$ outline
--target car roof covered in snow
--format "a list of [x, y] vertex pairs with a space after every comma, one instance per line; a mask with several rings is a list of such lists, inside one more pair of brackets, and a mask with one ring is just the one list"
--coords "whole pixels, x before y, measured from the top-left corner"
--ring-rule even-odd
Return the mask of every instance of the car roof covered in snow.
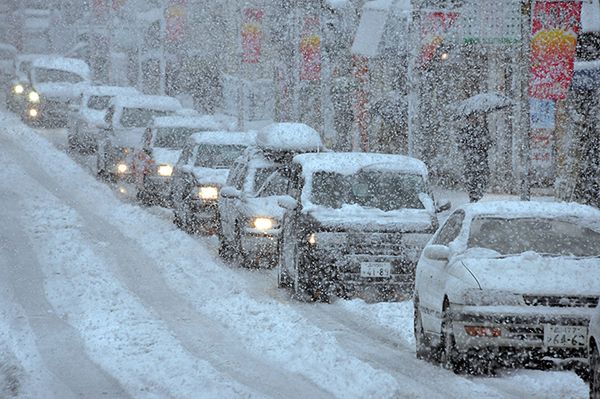
[[190, 138], [193, 142], [199, 144], [222, 145], [239, 145], [250, 146], [255, 144], [256, 136], [256, 132], [240, 132], [218, 131], [213, 131], [209, 132], [201, 132], [193, 134]]
[[29, 61], [31, 62], [36, 59], [42, 57], [46, 56], [45, 55], [37, 53], [25, 53], [21, 54], [17, 54], [15, 58], [17, 62], [25, 62]]
[[563, 218], [579, 218], [588, 220], [594, 224], [600, 223], [600, 210], [594, 208], [590, 206], [574, 203], [547, 201], [519, 201], [506, 200], [502, 201], [485, 201], [481, 202], [465, 204], [457, 208], [463, 210], [472, 217], [483, 216], [495, 216], [511, 218], [522, 217]]
[[89, 81], [91, 75], [89, 66], [83, 61], [79, 59], [55, 56], [41, 56], [36, 58], [32, 62], [32, 66], [35, 68], [56, 69], [71, 72], [76, 74]]
[[318, 171], [332, 172], [349, 175], [356, 173], [360, 170], [373, 169], [373, 170], [390, 171], [401, 173], [417, 174], [427, 178], [428, 171], [425, 163], [417, 159], [406, 156], [394, 154], [368, 153], [359, 153], [326, 152], [322, 153], [311, 153], [296, 155], [293, 160], [293, 162], [302, 166], [303, 174], [306, 178]]
[[96, 96], [107, 96], [128, 95], [132, 95], [141, 94], [138, 90], [133, 87], [127, 86], [117, 86], [99, 85], [95, 85], [84, 89], [83, 93]]
[[178, 127], [210, 131], [218, 131], [224, 128], [222, 124], [211, 115], [184, 116], [182, 115], [171, 115], [169, 116], [154, 117], [154, 121], [153, 126], [158, 127]]
[[121, 96], [119, 95], [114, 97], [112, 101], [116, 108], [137, 108], [159, 110], [174, 111], [183, 107], [177, 99], [169, 96], [151, 95], [131, 95]]
[[256, 142], [257, 146], [267, 149], [283, 151], [305, 152], [325, 149], [319, 133], [307, 125], [302, 123], [273, 123], [266, 126], [257, 133]]

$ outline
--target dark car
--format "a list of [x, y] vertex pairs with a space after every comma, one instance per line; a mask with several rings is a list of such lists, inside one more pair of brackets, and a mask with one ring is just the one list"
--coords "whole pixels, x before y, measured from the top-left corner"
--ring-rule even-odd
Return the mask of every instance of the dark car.
[[427, 169], [424, 163], [416, 159], [398, 155], [366, 153], [318, 153], [297, 155], [293, 158], [289, 192], [291, 197], [280, 200], [280, 205], [288, 209], [283, 220], [278, 281], [280, 287], [290, 286], [300, 299], [328, 300], [334, 294], [343, 297], [364, 296], [368, 299], [391, 300], [409, 297], [413, 291], [415, 267], [422, 249], [438, 225], [436, 212], [449, 207], [449, 202], [436, 209], [428, 184]]

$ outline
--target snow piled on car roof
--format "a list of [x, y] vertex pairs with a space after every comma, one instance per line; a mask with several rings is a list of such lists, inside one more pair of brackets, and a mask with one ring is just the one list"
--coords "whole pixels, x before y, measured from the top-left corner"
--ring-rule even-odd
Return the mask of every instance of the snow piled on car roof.
[[116, 96], [113, 100], [113, 104], [118, 108], [122, 107], [125, 108], [139, 108], [159, 110], [170, 111], [174, 111], [182, 108], [181, 103], [175, 98], [167, 96], [153, 95], [134, 95], [130, 96]]
[[98, 85], [94, 85], [96, 86], [91, 86], [83, 90], [83, 93], [86, 94], [98, 96], [115, 96], [119, 95], [128, 96], [139, 94], [141, 93], [138, 90], [132, 87], [126, 86], [118, 86]]
[[256, 132], [240, 132], [218, 131], [211, 132], [202, 132], [196, 133], [191, 136], [191, 139], [198, 144], [223, 145], [242, 145], [249, 146], [255, 144], [256, 136]]
[[572, 217], [585, 219], [591, 222], [600, 223], [600, 210], [594, 208], [590, 206], [574, 203], [561, 202], [539, 201], [508, 201], [488, 201], [466, 204], [462, 205], [459, 209], [463, 209], [465, 212], [474, 216], [487, 215], [509, 217], [524, 217], [528, 216], [554, 218], [559, 218]]
[[316, 151], [325, 149], [319, 133], [309, 126], [302, 123], [287, 123], [273, 123], [260, 130], [257, 135], [256, 142], [259, 147], [273, 150], [305, 152], [306, 151]]
[[80, 76], [86, 80], [91, 80], [91, 75], [89, 66], [83, 61], [79, 59], [54, 56], [44, 56], [33, 59], [32, 66], [36, 68], [55, 69], [74, 73]]
[[207, 131], [220, 131], [226, 128], [224, 124], [211, 115], [186, 116], [178, 115], [173, 115], [169, 116], [163, 116], [154, 118], [154, 127], [178, 127], [202, 130]]
[[420, 160], [406, 156], [394, 154], [368, 153], [344, 153], [328, 152], [326, 153], [311, 153], [296, 155], [293, 162], [301, 165], [305, 178], [309, 178], [314, 172], [319, 171], [333, 172], [348, 175], [356, 173], [360, 170], [370, 168], [380, 170], [417, 174], [427, 177], [427, 166]]

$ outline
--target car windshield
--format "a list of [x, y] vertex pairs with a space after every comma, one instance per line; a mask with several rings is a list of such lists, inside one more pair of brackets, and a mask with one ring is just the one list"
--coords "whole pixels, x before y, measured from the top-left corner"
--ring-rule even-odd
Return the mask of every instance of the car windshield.
[[182, 149], [190, 135], [197, 131], [197, 129], [186, 128], [182, 127], [168, 127], [164, 128], [158, 128], [154, 140], [154, 146], [158, 147], [176, 149]]
[[338, 173], [321, 171], [313, 174], [312, 192], [311, 199], [314, 204], [321, 205], [335, 209], [340, 208], [345, 204], [355, 204], [368, 208], [375, 208], [385, 211], [401, 209], [424, 209], [424, 205], [419, 198], [419, 194], [428, 192], [425, 181], [422, 176], [414, 174], [397, 173], [374, 171], [364, 171], [351, 175], [343, 175]]
[[519, 254], [529, 251], [533, 251], [541, 254], [575, 256], [600, 256], [600, 233], [572, 221], [546, 218], [517, 218], [477, 217], [471, 222], [468, 243], [468, 248], [480, 247], [493, 250], [503, 255]]
[[34, 73], [37, 83], [54, 83], [59, 82], [74, 83], [78, 83], [83, 81], [82, 77], [72, 72], [62, 70], [41, 68], [35, 68]]
[[151, 125], [152, 121], [154, 117], [165, 116], [170, 114], [166, 111], [141, 108], [124, 108], [122, 114], [120, 121], [121, 125], [122, 126], [127, 128], [132, 127], [145, 127]]
[[111, 96], [98, 96], [94, 95], [89, 98], [87, 105], [88, 108], [96, 110], [104, 110], [108, 108], [110, 104]]
[[31, 67], [31, 61], [22, 61], [19, 65], [18, 69], [21, 73], [25, 74], [28, 72]]
[[195, 165], [197, 167], [202, 167], [218, 169], [229, 169], [236, 159], [241, 155], [245, 148], [245, 146], [239, 145], [217, 145], [201, 144], [198, 149]]

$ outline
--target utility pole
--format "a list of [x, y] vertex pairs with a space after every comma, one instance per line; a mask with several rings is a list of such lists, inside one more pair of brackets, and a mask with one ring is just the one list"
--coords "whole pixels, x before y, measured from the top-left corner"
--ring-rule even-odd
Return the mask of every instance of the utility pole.
[[517, 136], [519, 139], [518, 147], [519, 153], [519, 165], [518, 172], [520, 184], [520, 200], [530, 200], [531, 195], [530, 168], [531, 161], [530, 150], [530, 115], [529, 86], [531, 69], [530, 60], [531, 26], [531, 17], [534, 4], [536, 0], [521, 0], [521, 35], [520, 58], [520, 74], [521, 78], [520, 95], [521, 108], [519, 128], [520, 132]]

